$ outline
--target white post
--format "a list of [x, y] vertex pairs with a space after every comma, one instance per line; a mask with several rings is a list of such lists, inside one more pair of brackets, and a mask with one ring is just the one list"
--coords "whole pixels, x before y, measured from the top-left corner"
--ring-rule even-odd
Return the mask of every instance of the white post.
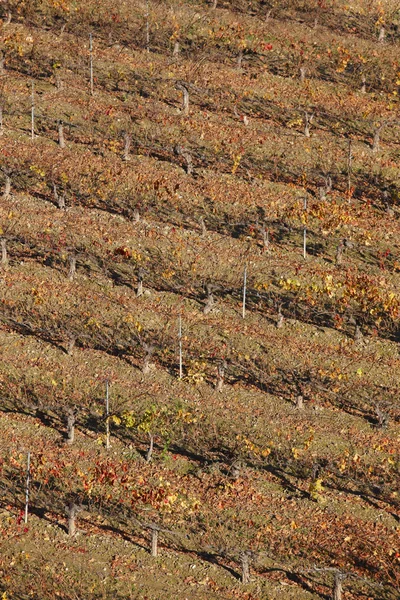
[[28, 452], [27, 457], [27, 467], [26, 482], [26, 486], [25, 507], [25, 514], [24, 521], [26, 525], [28, 521], [28, 516], [29, 496], [30, 476], [30, 452]]
[[347, 187], [348, 189], [348, 202], [350, 202], [351, 183], [352, 167], [352, 158], [353, 160], [352, 151], [352, 143], [351, 139], [349, 139], [348, 150], [348, 165], [347, 163], [348, 177]]
[[106, 413], [106, 449], [108, 450], [110, 447], [110, 437], [109, 416], [109, 383], [107, 379], [106, 384], [106, 397], [105, 401]]
[[146, 0], [146, 50], [149, 54], [150, 50], [150, 33], [149, 14], [149, 0]]
[[89, 43], [90, 63], [90, 94], [93, 95], [94, 93], [93, 71], [93, 40], [92, 33], [90, 33], [89, 36]]
[[[303, 255], [304, 259], [306, 259], [307, 251], [307, 233], [306, 222], [304, 223], [303, 240]], [[307, 206], [307, 198], [304, 198], [304, 208], [305, 214], [306, 216]]]
[[34, 130], [35, 109], [34, 87], [34, 82], [32, 82], [31, 104], [31, 139], [33, 140], [35, 135]]
[[243, 288], [243, 295], [242, 314], [242, 318], [245, 319], [246, 303], [246, 299], [247, 279], [247, 265], [245, 265], [244, 269]]
[[179, 346], [179, 379], [182, 379], [183, 375], [182, 356], [182, 317], [180, 314], [179, 319], [179, 328], [178, 332]]

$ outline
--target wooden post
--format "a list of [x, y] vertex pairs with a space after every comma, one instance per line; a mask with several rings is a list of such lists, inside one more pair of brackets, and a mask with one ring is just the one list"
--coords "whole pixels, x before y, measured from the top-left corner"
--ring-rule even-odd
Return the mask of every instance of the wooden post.
[[146, 454], [146, 461], [148, 464], [151, 460], [153, 452], [154, 446], [154, 437], [149, 431], [149, 446], [148, 450]]
[[344, 248], [345, 248], [343, 240], [338, 244], [338, 245], [336, 253], [336, 265], [338, 266], [342, 265], [343, 259]]
[[245, 319], [246, 309], [246, 301], [247, 281], [247, 266], [246, 264], [244, 268], [243, 283], [243, 293], [242, 312], [242, 318]]
[[3, 197], [5, 200], [9, 198], [11, 190], [11, 179], [10, 177], [6, 172], [5, 177], [5, 185]]
[[68, 536], [73, 538], [76, 534], [76, 515], [74, 511], [73, 506], [71, 507], [70, 507], [67, 513], [68, 521]]
[[314, 114], [309, 115], [308, 112], [306, 112], [304, 113], [305, 117], [305, 126], [304, 133], [305, 137], [310, 137], [310, 124], [312, 123], [314, 116]]
[[262, 242], [263, 246], [263, 252], [268, 252], [269, 248], [269, 231], [266, 229], [265, 224], [261, 227]]
[[129, 153], [131, 144], [131, 134], [125, 131], [124, 136], [124, 143], [123, 160], [125, 161], [129, 161], [130, 159]]
[[35, 114], [35, 105], [34, 86], [34, 82], [32, 82], [31, 102], [31, 139], [33, 140], [35, 136], [34, 128]]
[[379, 126], [375, 129], [372, 147], [372, 152], [378, 152], [380, 149], [380, 136], [381, 132], [386, 125], [386, 121]]
[[143, 342], [142, 344], [144, 351], [145, 349], [146, 354], [144, 358], [144, 362], [143, 364], [142, 371], [143, 375], [147, 375], [150, 371], [151, 358], [154, 352], [154, 346], [150, 344]]
[[304, 216], [305, 214], [304, 221], [303, 241], [303, 258], [306, 259], [307, 255], [307, 235], [306, 220], [307, 202], [307, 198], [304, 198]]
[[307, 111], [305, 114], [305, 125], [304, 134], [306, 137], [310, 137], [309, 122], [309, 117]]
[[76, 343], [76, 337], [72, 334], [71, 333], [68, 337], [66, 348], [67, 352], [67, 353], [70, 357], [73, 353], [74, 348]]
[[245, 551], [240, 554], [240, 557], [242, 569], [242, 573], [241, 580], [243, 584], [248, 584], [250, 581], [250, 557], [249, 552]]
[[284, 321], [284, 317], [282, 314], [281, 310], [281, 306], [279, 306], [278, 313], [278, 317], [277, 321], [276, 326], [278, 329], [283, 327]]
[[70, 270], [69, 268], [68, 278], [71, 282], [74, 279], [76, 271], [76, 256], [72, 255], [69, 258]]
[[68, 445], [72, 445], [74, 441], [75, 433], [75, 423], [76, 419], [75, 412], [72, 408], [69, 408], [67, 414], [67, 443]]
[[204, 219], [202, 216], [199, 218], [199, 222], [201, 229], [201, 235], [204, 236], [206, 235], [207, 231]]
[[81, 507], [72, 502], [70, 502], [70, 504], [65, 508], [68, 520], [68, 535], [73, 538], [76, 534], [77, 529], [76, 528], [76, 518], [77, 514], [81, 511]]
[[239, 479], [241, 474], [242, 465], [240, 461], [236, 461], [231, 465], [230, 470], [230, 476], [235, 480]]
[[190, 154], [187, 150], [183, 149], [182, 154], [182, 155], [186, 162], [186, 171], [188, 175], [192, 175], [193, 173], [193, 163], [192, 158]]
[[110, 443], [110, 434], [109, 413], [109, 383], [107, 379], [106, 381], [106, 397], [105, 401], [106, 417], [106, 449], [109, 450], [111, 446]]
[[175, 40], [174, 44], [173, 53], [174, 54], [172, 54], [174, 58], [178, 57], [180, 50], [180, 45], [178, 40]]
[[373, 143], [372, 146], [372, 150], [373, 152], [377, 152], [379, 150], [380, 144], [380, 130], [381, 129], [377, 128], [374, 133]]
[[183, 374], [182, 353], [182, 318], [180, 314], [179, 317], [178, 333], [179, 347], [179, 379], [183, 379]]
[[343, 584], [344, 575], [340, 572], [336, 572], [335, 575], [334, 579], [333, 600], [342, 600]]
[[151, 556], [156, 557], [158, 556], [158, 542], [160, 533], [176, 533], [176, 532], [165, 529], [156, 523], [142, 523], [143, 527], [151, 531], [151, 545], [150, 550]]
[[185, 159], [186, 163], [186, 171], [188, 175], [192, 175], [193, 173], [193, 162], [190, 154], [186, 149], [179, 145], [174, 146], [174, 154], [178, 156], [182, 156]]
[[58, 122], [58, 139], [60, 148], [63, 149], [65, 148], [65, 142], [63, 125], [63, 121], [61, 120], [59, 121]]
[[30, 452], [28, 452], [27, 457], [27, 465], [26, 480], [26, 484], [25, 505], [25, 510], [24, 521], [26, 525], [28, 521], [29, 494], [30, 482], [30, 461], [31, 457]]
[[56, 88], [57, 90], [61, 90], [63, 86], [63, 85], [58, 69], [55, 69], [54, 72], [55, 82]]
[[358, 324], [356, 324], [354, 335], [354, 339], [357, 344], [359, 344], [363, 339], [363, 335], [361, 330]]
[[182, 92], [183, 98], [182, 103], [182, 107], [181, 111], [183, 115], [188, 116], [189, 114], [189, 91], [187, 85], [182, 82], [178, 81], [177, 81], [175, 85], [176, 89]]
[[222, 362], [217, 365], [217, 379], [216, 388], [217, 392], [222, 392], [223, 387], [225, 378], [225, 371], [227, 367], [227, 363], [224, 359]]
[[136, 297], [138, 297], [142, 296], [143, 292], [143, 283], [144, 273], [144, 269], [140, 267], [138, 270], [138, 285], [136, 295]]
[[93, 97], [94, 91], [93, 70], [93, 40], [92, 33], [90, 33], [89, 36], [89, 43], [90, 73], [90, 93]]
[[0, 240], [1, 250], [1, 259], [0, 263], [3, 268], [7, 267], [8, 263], [8, 257], [6, 245], [7, 242], [5, 238], [1, 238]]
[[203, 310], [203, 312], [205, 315], [209, 314], [212, 310], [214, 306], [215, 302], [214, 301], [214, 297], [212, 292], [213, 288], [211, 284], [207, 284], [206, 286], [207, 294], [207, 300]]
[[136, 297], [140, 297], [143, 293], [143, 280], [139, 278], [137, 291], [136, 293]]
[[57, 191], [57, 187], [55, 183], [53, 183], [53, 188], [54, 198], [56, 202], [59, 209], [65, 209], [65, 199], [63, 195], [59, 195]]
[[380, 409], [379, 405], [377, 404], [376, 403], [375, 408], [378, 421], [377, 425], [376, 426], [381, 429], [385, 429], [388, 427], [389, 421], [389, 415]]
[[157, 557], [158, 553], [158, 538], [159, 530], [156, 526], [152, 526], [154, 527], [151, 527], [151, 535], [152, 533], [151, 542], [151, 556], [156, 557]]
[[332, 179], [330, 175], [329, 174], [326, 178], [325, 176], [325, 193], [327, 194], [332, 192]]

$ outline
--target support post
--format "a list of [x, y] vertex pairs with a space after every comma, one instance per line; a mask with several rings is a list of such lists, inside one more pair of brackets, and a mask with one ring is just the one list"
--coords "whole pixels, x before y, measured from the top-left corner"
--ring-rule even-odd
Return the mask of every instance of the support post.
[[123, 160], [125, 161], [129, 161], [130, 159], [129, 153], [132, 139], [131, 135], [129, 132], [125, 132], [124, 135], [124, 143]]
[[91, 32], [89, 35], [89, 43], [90, 63], [90, 93], [93, 97], [94, 93], [94, 89], [93, 72], [93, 37]]
[[5, 200], [9, 198], [11, 190], [11, 178], [6, 172], [5, 174], [5, 184], [3, 198]]
[[350, 138], [349, 140], [348, 148], [347, 165], [347, 173], [348, 177], [347, 179], [347, 183], [348, 201], [350, 202], [351, 183], [352, 167], [352, 162], [353, 158], [352, 153], [352, 142]]
[[146, 50], [148, 54], [150, 51], [150, 33], [149, 14], [150, 10], [149, 9], [149, 0], [146, 0]]
[[152, 537], [151, 542], [151, 556], [156, 557], [157, 557], [158, 553], [158, 537], [159, 531], [157, 528], [153, 527], [154, 528], [151, 528]]
[[333, 600], [342, 600], [343, 585], [343, 581], [344, 577], [342, 573], [338, 572], [336, 573], [335, 574], [334, 583], [333, 596]]
[[106, 384], [106, 397], [105, 401], [106, 415], [106, 447], [107, 451], [111, 447], [110, 442], [110, 435], [109, 414], [109, 383], [107, 379]]
[[304, 198], [304, 222], [303, 241], [303, 258], [306, 259], [307, 253], [307, 233], [306, 222], [307, 202], [307, 198]]
[[183, 316], [179, 315], [178, 337], [179, 343], [179, 379], [183, 379], [183, 374], [182, 353], [182, 317]]
[[246, 307], [246, 301], [247, 281], [247, 266], [246, 264], [244, 268], [243, 285], [243, 293], [242, 312], [242, 318], [245, 319]]
[[70, 408], [67, 412], [67, 436], [66, 443], [71, 446], [74, 442], [75, 436], [75, 425], [76, 417], [74, 409]]
[[182, 92], [182, 107], [181, 112], [184, 116], [188, 116], [189, 114], [189, 91], [188, 86], [186, 83], [181, 81], [177, 81], [175, 84], [175, 89], [176, 89]]
[[0, 264], [3, 268], [6, 268], [8, 264], [7, 242], [6, 238], [0, 238], [1, 257]]
[[222, 392], [223, 387], [225, 379], [225, 373], [227, 366], [227, 362], [224, 360], [218, 364], [217, 367], [217, 379], [216, 388], [217, 392]]
[[25, 504], [25, 508], [24, 521], [26, 525], [28, 521], [29, 494], [30, 482], [30, 458], [31, 460], [30, 452], [28, 452], [27, 457], [27, 464], [26, 481], [26, 485]]
[[34, 82], [32, 82], [31, 102], [31, 139], [34, 140], [35, 134], [34, 128], [35, 114], [35, 105], [34, 86]]
[[71, 255], [69, 258], [69, 263], [70, 267], [68, 275], [68, 279], [72, 282], [74, 278], [76, 273], [76, 257], [75, 255]]
[[151, 461], [154, 447], [154, 438], [153, 434], [149, 432], [149, 446], [148, 450], [146, 454], [146, 462], [148, 463]]
[[59, 120], [58, 123], [58, 137], [59, 147], [62, 149], [66, 148], [65, 147], [64, 129], [62, 120]]
[[250, 553], [246, 551], [245, 551], [240, 554], [241, 565], [242, 567], [242, 573], [241, 580], [243, 584], [248, 584], [250, 581]]
[[73, 537], [77, 534], [76, 521], [76, 517], [78, 513], [82, 510], [82, 506], [77, 505], [73, 502], [70, 502], [66, 509], [66, 513], [68, 521], [68, 537]]

